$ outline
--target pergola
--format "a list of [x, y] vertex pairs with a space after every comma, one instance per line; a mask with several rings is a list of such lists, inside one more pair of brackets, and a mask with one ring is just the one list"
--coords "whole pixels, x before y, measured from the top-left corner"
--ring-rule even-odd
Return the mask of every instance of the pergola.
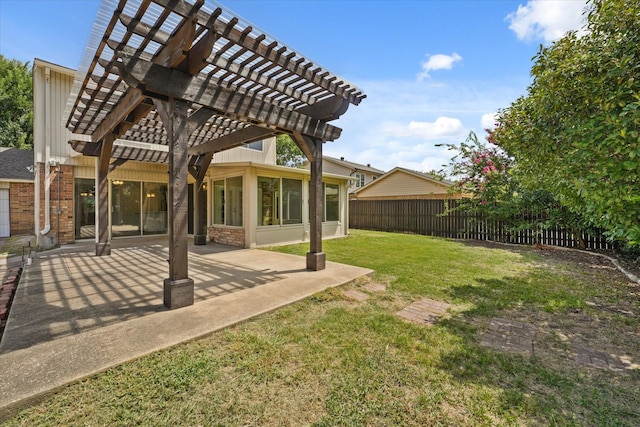
[[[169, 277], [164, 282], [164, 305], [171, 309], [193, 304], [194, 282], [188, 276], [187, 189], [188, 173], [194, 177], [197, 188], [194, 205], [197, 209], [204, 194], [203, 183], [214, 153], [279, 134], [288, 133], [310, 161], [310, 248], [306, 260], [307, 269], [320, 270], [325, 268], [325, 255], [322, 250], [323, 191], [322, 182], [322, 143], [339, 138], [341, 129], [327, 123], [343, 115], [350, 104], [358, 105], [366, 95], [356, 87], [297, 53], [219, 5], [201, 0], [103, 0], [75, 81], [67, 108], [69, 130], [77, 134], [90, 135], [90, 141], [69, 140], [74, 151], [97, 158], [96, 221], [96, 256], [107, 255], [111, 252], [108, 228], [108, 173], [128, 160], [168, 163]], [[206, 244], [204, 225], [196, 211], [194, 244]], [[138, 144], [119, 144], [119, 140], [133, 141]]]

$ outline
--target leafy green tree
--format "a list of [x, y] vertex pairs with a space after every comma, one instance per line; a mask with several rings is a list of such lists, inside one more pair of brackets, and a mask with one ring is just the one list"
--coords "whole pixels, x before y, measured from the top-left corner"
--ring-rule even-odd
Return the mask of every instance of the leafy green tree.
[[33, 147], [33, 136], [32, 127], [33, 119], [32, 70], [28, 63], [23, 63], [17, 60], [7, 59], [0, 54], [0, 146], [28, 149]]
[[529, 188], [543, 189], [558, 196], [559, 201], [597, 226], [603, 228], [609, 236], [635, 246], [640, 245], [640, 30], [640, 3], [636, 0], [589, 0], [587, 32], [582, 37], [572, 32], [548, 47], [541, 47], [535, 59], [532, 70], [533, 82], [526, 94], [500, 113], [499, 124], [494, 136], [497, 143], [515, 157], [518, 163], [517, 173], [522, 183]]
[[286, 134], [277, 135], [276, 142], [276, 164], [283, 166], [295, 167], [297, 168], [302, 166], [306, 159], [306, 158], [302, 152], [290, 136]]

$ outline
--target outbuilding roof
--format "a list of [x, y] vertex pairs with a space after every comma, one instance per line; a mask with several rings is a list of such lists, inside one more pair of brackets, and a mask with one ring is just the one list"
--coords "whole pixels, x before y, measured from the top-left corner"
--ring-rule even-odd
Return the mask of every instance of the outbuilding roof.
[[34, 181], [34, 173], [28, 168], [33, 168], [34, 162], [34, 155], [33, 151], [13, 148], [0, 147], [0, 180]]
[[368, 172], [374, 174], [383, 175], [385, 172], [382, 170], [373, 167], [369, 164], [365, 165], [345, 160], [344, 158], [340, 158], [340, 159], [328, 156], [324, 156], [323, 158], [325, 161], [329, 161], [344, 167], [351, 169], [354, 171], [361, 171]]
[[114, 146], [111, 157], [116, 158], [163, 162], [167, 161], [167, 136], [161, 120], [150, 98], [174, 98], [189, 102], [189, 117], [199, 128], [188, 138], [189, 154], [193, 156], [219, 151], [281, 133], [298, 133], [325, 141], [338, 139], [341, 129], [326, 123], [345, 112], [349, 104], [358, 105], [366, 96], [359, 88], [325, 69], [217, 3], [203, 0], [103, 0], [81, 65], [78, 70], [67, 108], [67, 128], [77, 134], [91, 135], [91, 142], [71, 141], [74, 150], [90, 155], [96, 155], [101, 141], [108, 136], [152, 145], [141, 148]]

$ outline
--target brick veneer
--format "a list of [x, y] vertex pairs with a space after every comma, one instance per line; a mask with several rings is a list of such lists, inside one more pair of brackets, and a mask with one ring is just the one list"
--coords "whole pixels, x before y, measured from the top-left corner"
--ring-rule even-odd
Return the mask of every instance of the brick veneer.
[[30, 182], [11, 182], [9, 190], [10, 222], [10, 235], [28, 234], [33, 235], [35, 232], [34, 207], [34, 183]]
[[[74, 241], [75, 237], [74, 230], [74, 204], [73, 206], [74, 192], [73, 167], [69, 165], [62, 165], [58, 166], [50, 166], [50, 220], [51, 230], [49, 234], [55, 235], [60, 244], [68, 243]], [[41, 227], [44, 227], [45, 221], [44, 209], [45, 205], [44, 164], [40, 163], [38, 164], [40, 180], [40, 221]]]
[[245, 233], [244, 229], [240, 228], [229, 228], [223, 227], [209, 226], [207, 229], [207, 234], [210, 241], [217, 243], [224, 244], [232, 246], [241, 247], [245, 247]]

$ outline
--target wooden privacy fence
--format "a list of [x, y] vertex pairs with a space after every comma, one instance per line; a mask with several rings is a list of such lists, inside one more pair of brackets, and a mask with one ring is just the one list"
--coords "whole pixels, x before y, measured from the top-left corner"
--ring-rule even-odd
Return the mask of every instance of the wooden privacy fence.
[[[448, 203], [451, 208], [457, 207], [457, 200], [350, 200], [349, 205], [349, 228], [392, 232], [417, 234], [460, 239], [496, 241], [528, 245], [539, 244], [566, 247], [578, 247], [578, 241], [570, 231], [559, 228], [551, 228], [543, 230], [530, 230], [511, 232], [500, 222], [490, 221], [468, 214], [462, 210], [450, 212], [447, 216], [443, 214]], [[587, 249], [613, 249], [613, 245], [601, 234], [592, 235], [583, 233], [581, 237]], [[523, 215], [523, 221], [535, 218]]]

